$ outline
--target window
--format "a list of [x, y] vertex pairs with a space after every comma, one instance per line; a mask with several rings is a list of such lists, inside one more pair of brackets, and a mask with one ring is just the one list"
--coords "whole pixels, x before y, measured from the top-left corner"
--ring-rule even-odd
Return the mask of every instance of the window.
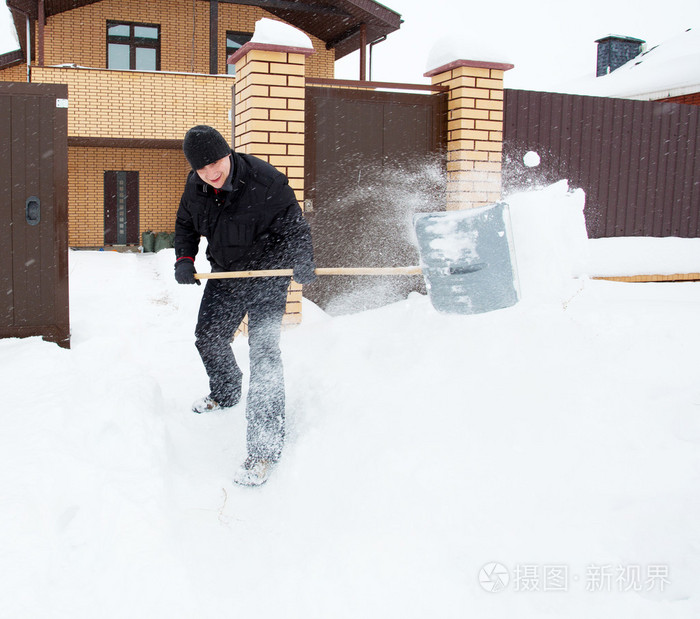
[[[226, 40], [226, 59], [235, 52], [252, 39], [253, 34], [243, 32], [227, 31]], [[230, 75], [235, 75], [235, 65], [231, 65], [227, 64], [227, 73]]]
[[136, 70], [153, 71], [160, 70], [160, 25], [107, 21], [107, 68], [118, 70]]

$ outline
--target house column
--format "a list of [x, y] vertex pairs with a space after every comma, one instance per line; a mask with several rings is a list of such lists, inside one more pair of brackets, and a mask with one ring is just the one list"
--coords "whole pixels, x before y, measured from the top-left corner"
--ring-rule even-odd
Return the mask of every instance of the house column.
[[[315, 51], [310, 48], [301, 48], [270, 44], [249, 42], [229, 58], [227, 62], [236, 66], [235, 107], [233, 122], [234, 132], [234, 147], [236, 151], [256, 156], [270, 163], [286, 175], [300, 205], [304, 205], [305, 81], [306, 57]], [[284, 324], [295, 324], [301, 322], [301, 285], [291, 282]]]
[[464, 60], [458, 60], [428, 72], [424, 75], [431, 78], [433, 85], [448, 86], [448, 122], [447, 211], [484, 206], [501, 200], [501, 172], [503, 129], [503, 76], [505, 71], [513, 68], [513, 64]]

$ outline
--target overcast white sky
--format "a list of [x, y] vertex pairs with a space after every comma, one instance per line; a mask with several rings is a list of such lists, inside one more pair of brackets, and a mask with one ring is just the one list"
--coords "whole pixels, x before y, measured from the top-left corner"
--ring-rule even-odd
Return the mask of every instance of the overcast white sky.
[[[581, 2], [566, 0], [498, 0], [491, 2], [478, 2], [471, 0], [389, 0], [383, 3], [401, 15], [405, 23], [384, 42], [374, 47], [372, 78], [378, 81], [419, 83], [428, 82], [423, 76], [432, 48], [444, 46], [446, 38], [456, 39], [470, 50], [483, 50], [483, 56], [496, 56], [495, 60], [508, 59], [516, 68], [506, 73], [506, 87], [535, 89], [567, 81], [572, 77], [595, 73], [596, 51], [595, 40], [611, 33], [637, 37], [655, 45], [692, 27], [700, 29], [700, 0], [588, 0]], [[337, 77], [357, 79], [359, 75], [359, 58], [354, 54], [336, 64]], [[468, 58], [478, 60], [492, 58]]]
[[9, 11], [7, 8], [4, 0], [0, 4], [0, 53], [4, 53], [19, 48], [14, 28]]
[[[543, 89], [595, 71], [596, 39], [611, 33], [632, 36], [646, 40], [651, 47], [691, 27], [700, 29], [700, 0], [587, 0], [578, 4], [565, 0], [498, 0], [489, 3], [466, 0], [389, 0], [383, 4], [402, 15], [404, 23], [399, 31], [389, 36], [386, 41], [374, 47], [372, 78], [379, 81], [428, 83], [423, 77], [432, 51], [445, 49], [447, 39], [455, 47], [481, 55], [474, 60], [509, 60], [516, 68], [506, 73], [506, 87]], [[18, 48], [7, 9], [3, 1], [0, 5], [0, 53]], [[336, 63], [337, 78], [355, 79], [359, 78], [359, 59], [356, 53]]]

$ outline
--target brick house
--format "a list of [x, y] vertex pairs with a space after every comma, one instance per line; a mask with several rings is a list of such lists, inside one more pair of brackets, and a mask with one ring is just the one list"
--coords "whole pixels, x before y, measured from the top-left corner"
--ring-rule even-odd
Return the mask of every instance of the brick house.
[[[283, 21], [305, 32], [311, 39], [314, 51], [300, 62], [301, 70], [286, 79], [303, 88], [305, 77], [334, 78], [334, 60], [379, 41], [400, 27], [400, 15], [371, 0], [339, 0], [321, 3], [314, 0], [70, 0], [8, 0], [22, 49], [0, 56], [0, 80], [67, 84], [69, 89], [68, 117], [69, 245], [73, 247], [100, 247], [114, 245], [139, 245], [143, 231], [167, 231], [173, 229], [174, 217], [188, 167], [180, 148], [185, 131], [194, 124], [210, 124], [226, 136], [232, 136], [232, 87], [236, 81], [234, 65], [227, 64], [227, 58], [251, 38], [257, 21], [265, 17]], [[303, 140], [288, 144], [267, 156], [248, 147], [287, 173], [301, 203], [303, 199]], [[287, 133], [303, 133], [303, 104], [289, 100], [285, 110], [277, 110], [277, 121], [285, 123]]]
[[[196, 124], [210, 124], [229, 137], [235, 150], [264, 158], [286, 174], [302, 206], [307, 182], [306, 157], [315, 149], [309, 140], [322, 138], [326, 133], [306, 134], [306, 86], [339, 90], [371, 91], [388, 88], [419, 89], [446, 94], [448, 103], [433, 120], [433, 130], [445, 121], [446, 209], [457, 209], [485, 205], [500, 199], [503, 113], [503, 74], [514, 65], [479, 59], [455, 59], [426, 73], [432, 85], [379, 84], [365, 80], [368, 51], [401, 26], [399, 14], [372, 0], [169, 0], [12, 0], [6, 0], [14, 18], [21, 49], [0, 56], [0, 81], [68, 85], [68, 246], [75, 248], [139, 245], [144, 231], [171, 231], [188, 167], [180, 148], [187, 129]], [[250, 41], [257, 23], [264, 18], [285, 22], [306, 35], [304, 49]], [[335, 60], [359, 50], [359, 81], [333, 80]], [[301, 321], [301, 287], [292, 281], [285, 323]], [[367, 128], [368, 134], [382, 136], [381, 127]], [[407, 133], [396, 123], [392, 129]]]

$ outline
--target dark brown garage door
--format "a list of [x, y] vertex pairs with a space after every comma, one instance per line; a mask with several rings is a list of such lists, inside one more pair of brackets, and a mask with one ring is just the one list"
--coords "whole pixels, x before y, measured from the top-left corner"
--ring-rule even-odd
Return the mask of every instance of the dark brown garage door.
[[[417, 264], [418, 254], [413, 241], [412, 217], [414, 213], [444, 209], [447, 103], [446, 94], [417, 94], [317, 87], [307, 87], [306, 96], [305, 213], [311, 225], [317, 265], [327, 267], [378, 267]], [[333, 315], [377, 307], [404, 298], [410, 291], [422, 289], [422, 278], [325, 276], [304, 289], [304, 295]]]

